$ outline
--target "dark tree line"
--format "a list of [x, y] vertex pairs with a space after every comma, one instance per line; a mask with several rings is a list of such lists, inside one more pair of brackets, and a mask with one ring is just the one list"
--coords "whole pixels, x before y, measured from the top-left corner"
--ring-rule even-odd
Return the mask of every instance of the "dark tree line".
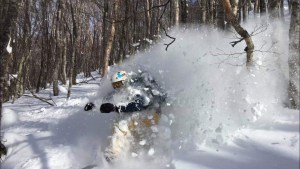
[[[108, 66], [112, 64], [121, 62], [128, 56], [133, 55], [136, 51], [145, 49], [150, 46], [149, 42], [155, 42], [165, 29], [176, 25], [189, 23], [208, 24], [222, 29], [237, 28], [237, 24], [242, 21], [246, 21], [250, 10], [254, 10], [256, 15], [264, 15], [269, 8], [270, 17], [280, 17], [283, 0], [269, 0], [269, 5], [262, 0], [230, 0], [234, 20], [230, 19], [230, 15], [226, 15], [223, 1], [219, 0], [200, 0], [196, 1], [180, 0], [128, 0], [124, 1], [118, 0], [46, 0], [42, 1], [36, 0], [21, 0], [19, 7], [19, 13], [14, 26], [11, 31], [13, 51], [11, 58], [11, 62], [4, 67], [8, 70], [7, 78], [11, 79], [11, 87], [4, 89], [4, 100], [11, 98], [15, 99], [22, 95], [25, 90], [31, 90], [38, 93], [42, 89], [48, 88], [51, 84], [53, 87], [53, 96], [59, 96], [58, 83], [66, 84], [69, 80], [70, 87], [76, 83], [76, 75], [82, 71], [86, 76], [91, 76], [90, 72], [97, 69], [102, 76], [106, 75]], [[247, 43], [248, 49], [251, 49], [251, 44]], [[71, 94], [71, 90], [69, 89], [68, 98]], [[247, 37], [245, 33], [242, 37]], [[251, 58], [250, 53], [248, 58]]]
[[[129, 56], [133, 55], [138, 51], [147, 49], [153, 43], [159, 39], [159, 35], [164, 34], [175, 40], [166, 30], [172, 26], [185, 25], [190, 23], [215, 27], [221, 30], [235, 30], [241, 37], [240, 41], [245, 41], [247, 48], [245, 48], [247, 55], [247, 64], [251, 65], [254, 47], [251, 37], [247, 31], [239, 24], [246, 21], [251, 13], [256, 17], [268, 17], [272, 19], [279, 18], [283, 19], [283, 6], [284, 2], [288, 3], [292, 14], [290, 34], [291, 39], [290, 44], [290, 75], [291, 79], [289, 92], [294, 108], [299, 108], [299, 77], [296, 84], [299, 73], [299, 0], [293, 0], [199, 0], [195, 1], [185, 0], [0, 0], [0, 108], [1, 112], [2, 103], [10, 99], [14, 100], [23, 95], [26, 89], [34, 94], [53, 85], [53, 96], [59, 95], [58, 84], [69, 84], [68, 97], [71, 97], [71, 87], [76, 84], [76, 75], [82, 71], [86, 77], [91, 76], [91, 72], [96, 70], [104, 77], [107, 73], [109, 65], [121, 62]], [[12, 48], [12, 54], [6, 50], [9, 43]]]
[[300, 77], [300, 4], [299, 0], [293, 0], [291, 3], [291, 7], [292, 9], [290, 26], [289, 35], [289, 52], [290, 50], [289, 59], [289, 96], [292, 108], [299, 109], [300, 107], [299, 99], [300, 97], [299, 92], [300, 88], [299, 84], [300, 82], [299, 75]]

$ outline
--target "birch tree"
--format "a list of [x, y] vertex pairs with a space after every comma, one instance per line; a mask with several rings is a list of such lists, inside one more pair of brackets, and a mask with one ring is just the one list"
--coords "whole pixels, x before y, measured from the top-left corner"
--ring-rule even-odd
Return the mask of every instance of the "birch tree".
[[119, 0], [114, 0], [113, 5], [113, 9], [112, 9], [110, 14], [111, 18], [110, 28], [109, 29], [109, 33], [107, 37], [107, 43], [105, 47], [103, 59], [102, 70], [102, 76], [104, 76], [108, 73], [108, 69], [110, 58], [111, 52], [112, 52], [114, 37], [115, 39], [116, 29], [116, 24], [115, 22], [117, 18], [116, 14], [118, 9]]

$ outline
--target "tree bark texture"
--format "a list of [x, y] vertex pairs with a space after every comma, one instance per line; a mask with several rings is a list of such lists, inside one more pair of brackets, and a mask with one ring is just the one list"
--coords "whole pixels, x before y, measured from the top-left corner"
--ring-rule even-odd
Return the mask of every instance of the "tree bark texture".
[[111, 51], [112, 53], [113, 44], [116, 32], [116, 22], [115, 24], [116, 18], [116, 14], [118, 7], [119, 0], [115, 0], [113, 4], [113, 8], [111, 12], [111, 21], [110, 26], [107, 43], [105, 49], [104, 57], [103, 59], [102, 74], [103, 78], [108, 72], [108, 68], [110, 59]]
[[264, 0], [260, 0], [260, 11], [261, 15], [264, 15], [266, 12], [266, 1]]
[[62, 3], [64, 3], [60, 0], [57, 1], [58, 8], [57, 6], [56, 23], [55, 35], [56, 43], [54, 61], [53, 79], [53, 94], [54, 96], [58, 96], [59, 94], [58, 82], [59, 76], [59, 70], [61, 62], [61, 48], [62, 50], [61, 43], [61, 31], [62, 7]]
[[[9, 59], [10, 55], [8, 49], [7, 51], [8, 43], [11, 38], [11, 30], [14, 25], [14, 21], [16, 18], [18, 14], [18, 1], [16, 0], [15, 1], [11, 0], [1, 0], [0, 3], [0, 125], [1, 127], [2, 113], [3, 93], [4, 88], [4, 84], [9, 79], [5, 79], [7, 78], [7, 72], [3, 71], [7, 68], [4, 67], [8, 65], [6, 63]], [[0, 134], [0, 158], [4, 155], [6, 155], [7, 151], [6, 147], [3, 145], [2, 141], [2, 137]]]
[[291, 5], [292, 9], [291, 20], [290, 24], [289, 37], [289, 89], [289, 99], [291, 103], [291, 107], [297, 109], [299, 109], [300, 105], [299, 100], [300, 95], [299, 94], [299, 88], [300, 64], [300, 4], [299, 0], [293, 0]]

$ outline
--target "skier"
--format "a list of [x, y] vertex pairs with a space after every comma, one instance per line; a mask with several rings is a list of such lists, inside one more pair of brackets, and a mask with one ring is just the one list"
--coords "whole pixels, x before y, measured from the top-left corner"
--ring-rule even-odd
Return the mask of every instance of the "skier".
[[[101, 113], [117, 112], [119, 114], [114, 126], [110, 144], [105, 151], [106, 160], [109, 161], [118, 157], [129, 152], [134, 155], [137, 155], [141, 149], [149, 149], [153, 143], [153, 137], [155, 137], [152, 126], [157, 125], [159, 121], [161, 112], [161, 105], [165, 102], [166, 94], [151, 76], [147, 72], [132, 73], [130, 77], [126, 71], [119, 71], [112, 76], [111, 80], [114, 91], [104, 98], [103, 102], [100, 107]], [[85, 108], [86, 112], [96, 106], [92, 103], [88, 103]]]

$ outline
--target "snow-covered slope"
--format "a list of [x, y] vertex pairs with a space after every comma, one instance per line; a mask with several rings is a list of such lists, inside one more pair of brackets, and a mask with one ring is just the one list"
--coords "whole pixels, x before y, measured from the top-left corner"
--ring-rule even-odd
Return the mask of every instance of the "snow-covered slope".
[[[163, 107], [164, 123], [157, 126], [168, 124], [171, 136], [171, 142], [166, 144], [171, 147], [173, 155], [168, 155], [173, 159], [172, 164], [166, 164], [165, 168], [188, 169], [261, 169], [299, 169], [299, 111], [286, 109], [287, 65], [287, 39], [279, 37], [287, 33], [287, 28], [278, 24], [275, 30], [270, 24], [267, 30], [254, 37], [254, 43], [260, 51], [255, 52], [255, 59], [256, 65], [249, 69], [244, 66], [245, 55], [226, 55], [242, 52], [245, 44], [241, 43], [232, 49], [229, 45], [231, 35], [220, 33], [215, 30], [209, 31], [205, 28], [190, 30], [178, 29], [169, 33], [178, 39], [172, 44], [166, 53], [163, 45], [168, 39], [154, 46], [148, 51], [139, 53], [123, 64], [114, 66], [110, 71], [111, 75], [116, 69], [124, 69], [130, 72], [141, 70], [150, 72], [161, 86], [165, 88], [168, 93], [167, 105]], [[2, 169], [88, 169], [92, 168], [105, 169], [154, 169], [159, 168], [147, 158], [131, 157], [125, 158], [113, 164], [108, 164], [103, 157], [103, 150], [107, 145], [111, 134], [113, 121], [117, 114], [100, 114], [98, 110], [102, 99], [112, 88], [108, 79], [99, 79], [87, 82], [73, 87], [71, 100], [66, 100], [65, 86], [60, 87], [61, 93], [60, 97], [52, 97], [50, 89], [44, 91], [39, 95], [53, 98], [57, 106], [52, 107], [33, 98], [23, 97], [13, 104], [7, 102], [4, 106], [4, 116], [2, 127], [4, 134], [4, 143], [9, 149], [7, 157], [1, 164]], [[88, 101], [94, 101], [97, 105], [93, 111], [86, 112], [82, 109]], [[154, 150], [149, 156], [160, 158], [164, 153]], [[278, 54], [272, 53], [275, 49]]]

